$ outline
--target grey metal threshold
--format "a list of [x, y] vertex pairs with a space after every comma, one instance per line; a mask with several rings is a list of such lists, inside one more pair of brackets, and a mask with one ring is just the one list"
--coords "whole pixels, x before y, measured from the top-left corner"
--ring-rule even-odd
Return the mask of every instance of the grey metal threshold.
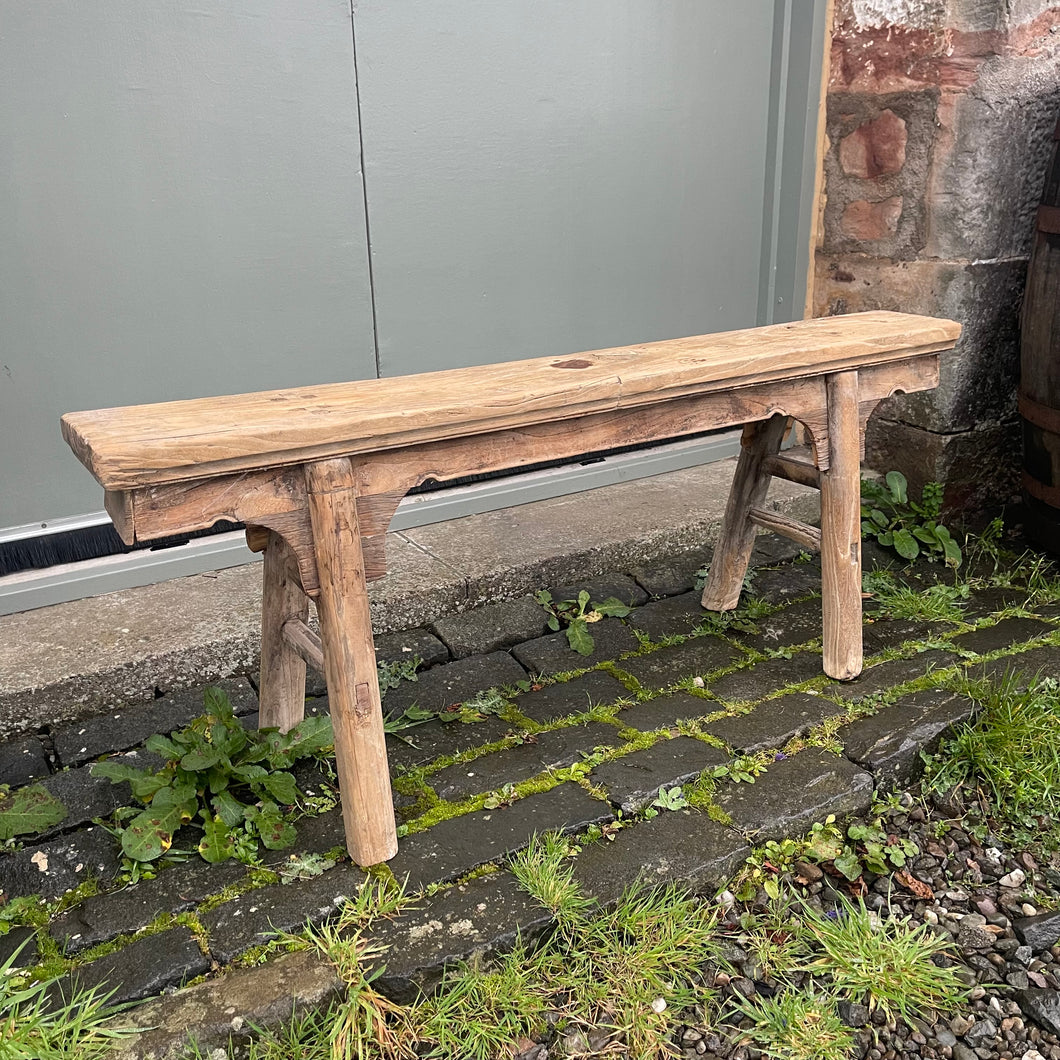
[[[601, 460], [407, 497], [400, 504], [390, 529], [398, 531], [678, 470], [724, 459], [738, 453], [740, 432], [736, 430], [608, 457]], [[147, 550], [22, 572], [0, 578], [0, 616], [253, 562], [261, 557], [248, 551], [241, 531], [197, 539], [186, 544], [156, 551]], [[62, 529], [105, 524], [109, 520], [102, 511], [63, 521]]]

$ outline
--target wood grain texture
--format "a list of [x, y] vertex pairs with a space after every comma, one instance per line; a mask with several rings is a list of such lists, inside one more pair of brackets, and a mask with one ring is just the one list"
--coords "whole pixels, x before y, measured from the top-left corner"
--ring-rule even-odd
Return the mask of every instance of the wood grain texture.
[[819, 528], [806, 524], [780, 513], [758, 508], [751, 508], [748, 514], [750, 522], [759, 527], [785, 536], [806, 548], [819, 551], [821, 547], [821, 532]]
[[[864, 368], [859, 371], [859, 413], [862, 431], [859, 453], [864, 456], [864, 428], [871, 413], [882, 399], [902, 393], [910, 393], [936, 388], [939, 380], [939, 356], [936, 354]], [[822, 471], [828, 468], [830, 455], [827, 401], [807, 414], [793, 414], [806, 429], [816, 465]], [[824, 380], [820, 379], [823, 392]]]
[[320, 590], [320, 581], [312, 528], [308, 508], [295, 511], [260, 516], [255, 523], [248, 527], [247, 534], [248, 545], [254, 551], [260, 551], [263, 531], [274, 532], [283, 538], [289, 547], [298, 571], [298, 580], [303, 590], [311, 599], [316, 599]]
[[136, 542], [134, 495], [131, 491], [112, 491], [106, 490], [104, 494], [104, 507], [124, 544], [132, 547]]
[[347, 844], [351, 856], [361, 867], [388, 861], [398, 850], [366, 580], [352, 466], [348, 459], [335, 459], [306, 465], [305, 475], [320, 584], [318, 610]]
[[827, 378], [830, 452], [830, 468], [821, 474], [821, 548], [823, 639], [823, 667], [826, 674], [840, 680], [849, 680], [861, 673], [863, 659], [862, 631], [859, 421], [857, 372], [849, 371]]
[[199, 478], [143, 487], [129, 493], [133, 504], [135, 531], [139, 542], [162, 536], [189, 532], [210, 526], [221, 520], [260, 525], [265, 517], [307, 510], [304, 475], [299, 468], [265, 468], [217, 478]]
[[285, 732], [297, 725], [304, 716], [306, 684], [306, 664], [302, 657], [290, 647], [283, 635], [284, 626], [293, 620], [304, 624], [308, 617], [309, 601], [295, 580], [290, 577], [293, 556], [287, 543], [276, 532], [270, 532], [264, 558], [262, 616], [261, 659], [259, 674], [259, 727], [276, 727]]
[[754, 543], [755, 528], [749, 517], [750, 511], [764, 504], [770, 480], [763, 463], [777, 452], [788, 427], [787, 417], [777, 415], [766, 421], [745, 426], [741, 450], [725, 510], [721, 528], [701, 600], [703, 608], [716, 611], [732, 610], [737, 606]]
[[499, 430], [608, 410], [631, 409], [680, 397], [888, 362], [953, 347], [960, 330], [952, 321], [886, 312], [869, 312], [584, 353], [569, 357], [551, 357], [401, 377], [66, 414], [61, 420], [64, 439], [105, 488], [114, 490], [379, 450]]
[[813, 488], [819, 488], [819, 472], [814, 462], [812, 450], [807, 446], [791, 448], [766, 459], [763, 465], [767, 474], [794, 482]]
[[283, 636], [286, 644], [300, 656], [307, 665], [311, 666], [319, 673], [324, 673], [324, 660], [322, 644], [320, 637], [310, 629], [304, 620], [293, 618], [284, 623]]
[[[769, 418], [773, 414], [786, 414], [807, 425], [818, 458], [827, 466], [827, 412], [823, 377], [748, 385], [735, 390], [681, 398], [628, 412], [602, 413], [361, 455], [354, 462], [368, 580], [384, 576], [386, 569], [383, 546], [386, 530], [403, 493], [427, 479], [446, 479], [519, 467], [545, 460], [570, 458], [617, 446], [636, 445]], [[314, 596], [318, 588], [300, 469], [278, 467], [107, 492], [106, 502], [120, 534], [127, 543], [207, 528], [222, 518], [248, 523], [248, 545], [255, 551], [264, 551], [268, 525], [287, 536], [299, 557], [305, 588]], [[937, 353], [865, 368], [861, 373], [861, 425], [878, 402], [896, 392], [914, 392], [938, 385]]]

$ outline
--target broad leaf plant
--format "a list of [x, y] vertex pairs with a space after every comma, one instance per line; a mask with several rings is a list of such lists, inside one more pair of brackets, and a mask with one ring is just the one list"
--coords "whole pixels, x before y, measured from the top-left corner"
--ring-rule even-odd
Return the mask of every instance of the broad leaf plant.
[[126, 856], [140, 862], [157, 860], [171, 848], [175, 832], [186, 824], [202, 830], [197, 852], [209, 863], [222, 862], [235, 855], [248, 838], [272, 850], [290, 847], [296, 839], [295, 827], [285, 818], [283, 808], [293, 805], [302, 797], [290, 768], [298, 758], [320, 754], [334, 742], [329, 717], [309, 717], [285, 734], [272, 727], [249, 732], [240, 724], [223, 689], [208, 688], [205, 695], [206, 712], [183, 729], [168, 735], [155, 735], [146, 740], [146, 748], [166, 760], [159, 771], [144, 770], [115, 761], [103, 761], [93, 767], [93, 774], [129, 784], [133, 795], [144, 807], [121, 827], [121, 845]]

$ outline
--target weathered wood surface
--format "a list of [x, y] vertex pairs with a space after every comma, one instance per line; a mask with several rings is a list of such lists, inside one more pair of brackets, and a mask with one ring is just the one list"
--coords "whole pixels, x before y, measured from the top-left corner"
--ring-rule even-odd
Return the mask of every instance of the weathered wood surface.
[[368, 597], [352, 469], [348, 459], [338, 458], [306, 465], [305, 475], [320, 587], [317, 604], [347, 846], [353, 859], [363, 867], [388, 860], [397, 853], [397, 840]]
[[819, 471], [814, 461], [811, 449], [807, 445], [789, 449], [767, 459], [764, 466], [769, 475], [779, 477], [813, 488], [819, 488]]
[[260, 468], [300, 464], [337, 455], [368, 452], [528, 425], [610, 410], [630, 409], [700, 393], [738, 388], [756, 383], [820, 375], [952, 348], [960, 331], [952, 321], [897, 313], [871, 312], [576, 354], [401, 377], [66, 414], [62, 421], [63, 434], [72, 449], [108, 491]]
[[821, 532], [819, 528], [802, 522], [784, 514], [758, 508], [751, 508], [748, 513], [749, 521], [756, 526], [785, 536], [806, 548], [816, 551], [821, 549]]
[[283, 637], [285, 641], [304, 661], [307, 665], [311, 666], [319, 673], [324, 674], [324, 660], [322, 643], [319, 636], [309, 628], [305, 621], [296, 618], [287, 621], [283, 628]]
[[862, 614], [859, 424], [858, 407], [859, 393], [858, 372], [847, 371], [828, 378], [828, 413], [831, 456], [829, 469], [821, 473], [821, 542], [823, 645], [823, 668], [826, 674], [840, 680], [851, 680], [861, 672], [863, 659]]
[[[359, 519], [363, 528], [367, 578], [372, 580], [386, 574], [382, 540], [400, 498], [408, 489], [428, 479], [446, 479], [515, 468], [545, 460], [569, 458], [612, 447], [639, 444], [767, 419], [777, 413], [807, 424], [819, 466], [827, 468], [828, 458], [825, 384], [822, 376], [746, 386], [739, 389], [688, 397], [627, 412], [607, 412], [360, 455], [354, 461]], [[269, 526], [282, 534], [297, 548], [305, 590], [314, 596], [319, 586], [309, 542], [311, 538], [300, 469], [278, 467], [106, 492], [107, 509], [126, 544], [206, 528], [223, 519], [249, 523], [248, 544], [255, 551], [263, 551]], [[931, 354], [875, 366], [862, 370], [860, 418], [865, 419], [878, 402], [898, 391], [915, 392], [938, 385], [938, 354]]]
[[306, 664], [302, 657], [289, 646], [283, 635], [285, 625], [291, 621], [299, 621], [304, 624], [308, 617], [309, 601], [295, 577], [294, 558], [287, 543], [276, 532], [270, 532], [264, 560], [262, 615], [261, 658], [259, 676], [259, 726], [265, 727], [275, 726], [285, 733], [303, 720], [306, 688]]
[[771, 478], [764, 470], [764, 463], [777, 453], [788, 427], [787, 419], [780, 414], [766, 421], [748, 424], [744, 429], [741, 450], [708, 577], [701, 598], [702, 606], [710, 610], [721, 611], [732, 610], [737, 606], [754, 543], [755, 527], [749, 517], [751, 511], [764, 503]]

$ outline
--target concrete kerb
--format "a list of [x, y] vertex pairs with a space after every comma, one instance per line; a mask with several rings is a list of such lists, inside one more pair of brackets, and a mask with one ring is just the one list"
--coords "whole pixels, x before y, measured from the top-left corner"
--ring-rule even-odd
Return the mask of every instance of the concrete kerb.
[[[736, 462], [727, 461], [388, 535], [389, 575], [372, 585], [373, 621], [377, 634], [420, 626], [437, 618], [554, 584], [651, 563], [714, 543]], [[260, 620], [260, 567], [250, 565], [0, 618], [0, 737], [106, 711], [116, 704], [150, 700], [159, 694], [257, 669]], [[778, 510], [811, 522], [819, 504], [817, 492], [776, 479], [769, 502]]]
[[115, 1042], [110, 1054], [111, 1060], [182, 1060], [187, 1056], [189, 1037], [206, 1050], [225, 1045], [229, 1039], [249, 1039], [252, 1025], [278, 1027], [296, 1014], [320, 1008], [341, 997], [344, 987], [333, 966], [315, 951], [302, 951], [272, 959], [266, 966], [233, 970], [219, 979], [205, 981], [175, 994], [141, 1004], [115, 1024], [115, 1029], [138, 1032]]

